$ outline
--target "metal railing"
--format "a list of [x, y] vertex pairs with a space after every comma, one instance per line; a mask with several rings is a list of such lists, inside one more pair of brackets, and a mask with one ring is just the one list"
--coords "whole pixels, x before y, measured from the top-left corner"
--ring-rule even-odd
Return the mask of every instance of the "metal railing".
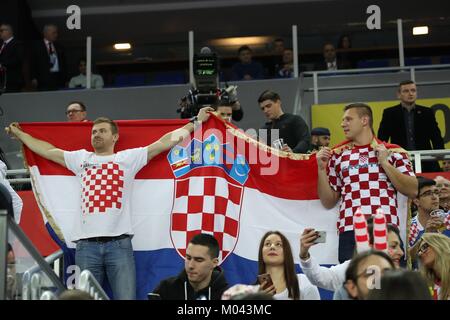
[[50, 291], [46, 290], [48, 291], [44, 291], [40, 297], [40, 300], [56, 300], [58, 299], [54, 293]]
[[[303, 78], [311, 76], [313, 79], [313, 87], [304, 88], [303, 91], [308, 92], [314, 92], [314, 104], [319, 104], [319, 91], [354, 89], [380, 88], [391, 87], [397, 87], [398, 83], [367, 84], [363, 84], [339, 86], [327, 86], [319, 87], [319, 76], [345, 75], [354, 74], [367, 74], [375, 72], [377, 73], [401, 71], [409, 71], [411, 80], [416, 82], [416, 70], [422, 70], [445, 69], [450, 69], [450, 64], [442, 64], [438, 65], [415, 66], [397, 67], [371, 68], [338, 70], [328, 71], [323, 71], [303, 72], [302, 74]], [[444, 80], [442, 81], [425, 81], [417, 82], [417, 84], [422, 85], [450, 84], [450, 80]]]
[[78, 289], [86, 292], [90, 295], [96, 300], [109, 300], [109, 298], [101, 286], [89, 270], [85, 270], [81, 272], [78, 284]]

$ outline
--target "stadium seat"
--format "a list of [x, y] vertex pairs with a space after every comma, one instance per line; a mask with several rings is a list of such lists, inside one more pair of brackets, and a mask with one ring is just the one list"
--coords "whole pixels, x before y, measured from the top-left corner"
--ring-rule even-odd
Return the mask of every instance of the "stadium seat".
[[358, 61], [357, 66], [358, 69], [363, 68], [380, 68], [389, 67], [389, 60], [387, 59], [378, 59], [374, 60], [362, 60]]
[[405, 66], [424, 65], [431, 65], [432, 63], [431, 57], [413, 57], [411, 58], [405, 58]]
[[150, 82], [151, 85], [159, 85], [180, 84], [185, 84], [186, 80], [184, 72], [178, 71], [175, 71], [171, 72], [160, 72], [155, 74], [153, 78]]
[[114, 80], [114, 85], [117, 87], [138, 86], [141, 86], [146, 85], [146, 75], [140, 74], [124, 74], [120, 75], [117, 75]]

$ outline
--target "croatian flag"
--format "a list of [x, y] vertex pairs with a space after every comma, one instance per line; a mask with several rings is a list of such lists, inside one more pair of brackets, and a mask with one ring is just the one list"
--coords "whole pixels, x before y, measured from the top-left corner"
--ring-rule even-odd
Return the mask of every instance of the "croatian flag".
[[[212, 115], [210, 119], [180, 144], [153, 159], [137, 174], [133, 187], [131, 204], [134, 235], [133, 240], [137, 272], [137, 297], [142, 300], [166, 277], [177, 275], [183, 267], [187, 244], [193, 235], [202, 232], [214, 235], [220, 244], [220, 262], [230, 286], [237, 283], [252, 284], [256, 279], [259, 241], [268, 230], [279, 230], [289, 239], [293, 249], [294, 259], [298, 264], [299, 238], [304, 228], [310, 227], [327, 232], [327, 242], [313, 247], [310, 252], [322, 264], [337, 264], [337, 208], [327, 210], [322, 207], [317, 195], [317, 167], [315, 156], [287, 154], [259, 143], [235, 127]], [[80, 183], [72, 172], [25, 149], [26, 160], [30, 170], [33, 190], [48, 230], [62, 247], [74, 248], [72, 227], [81, 214]], [[91, 123], [26, 123], [20, 124], [24, 131], [57, 147], [68, 151], [82, 149], [93, 151], [90, 141]], [[182, 126], [186, 120], [137, 120], [133, 121], [118, 121], [120, 138], [114, 151], [149, 145], [164, 134]]]

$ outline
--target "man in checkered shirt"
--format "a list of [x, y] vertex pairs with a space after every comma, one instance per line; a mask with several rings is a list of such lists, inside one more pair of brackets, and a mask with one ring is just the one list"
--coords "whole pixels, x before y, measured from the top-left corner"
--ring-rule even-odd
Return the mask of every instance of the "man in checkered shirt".
[[207, 107], [201, 109], [197, 117], [181, 128], [168, 133], [155, 142], [145, 147], [129, 149], [115, 153], [114, 148], [119, 137], [118, 128], [115, 122], [107, 118], [99, 118], [94, 121], [91, 133], [91, 142], [94, 152], [89, 152], [85, 150], [67, 151], [59, 149], [45, 141], [39, 140], [22, 131], [17, 123], [13, 123], [5, 130], [17, 138], [35, 153], [49, 160], [53, 161], [70, 170], [80, 179], [81, 187], [80, 216], [74, 223], [74, 238], [69, 240], [76, 242], [75, 263], [83, 270], [87, 269], [93, 274], [101, 285], [107, 277], [115, 299], [136, 299], [136, 275], [133, 251], [131, 240], [133, 233], [131, 225], [131, 191], [135, 175], [154, 157], [176, 145], [193, 132], [195, 123], [206, 121], [212, 108]]
[[339, 259], [341, 263], [352, 258], [355, 245], [353, 226], [353, 216], [358, 207], [368, 217], [376, 213], [376, 209], [381, 208], [386, 215], [387, 222], [399, 226], [397, 211], [397, 191], [413, 199], [417, 194], [418, 185], [406, 152], [398, 146], [388, 144], [377, 139], [374, 134], [372, 111], [368, 105], [361, 103], [346, 105], [341, 125], [348, 140], [332, 149], [324, 147], [317, 153], [318, 171], [318, 195], [323, 206], [328, 209], [333, 208], [340, 200], [339, 217], [337, 225], [339, 233]]

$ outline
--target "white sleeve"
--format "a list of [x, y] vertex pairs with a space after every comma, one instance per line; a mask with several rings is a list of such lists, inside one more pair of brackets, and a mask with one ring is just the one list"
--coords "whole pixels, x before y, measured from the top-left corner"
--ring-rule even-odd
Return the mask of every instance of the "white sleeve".
[[124, 150], [119, 152], [118, 153], [124, 162], [130, 165], [130, 168], [133, 174], [135, 174], [143, 168], [147, 163], [148, 156], [148, 152], [146, 147], [139, 147], [141, 148], [136, 148]]
[[86, 155], [90, 153], [89, 152], [83, 149], [84, 150], [70, 151], [64, 151], [64, 160], [67, 168], [71, 171], [76, 175], [82, 170], [81, 166], [84, 158], [86, 158]]
[[300, 259], [300, 264], [303, 272], [310, 282], [318, 287], [328, 290], [332, 291], [336, 291], [343, 284], [345, 280], [345, 273], [349, 263], [350, 263], [350, 260], [344, 262], [344, 263], [333, 266], [329, 268], [320, 266], [314, 259], [312, 256], [309, 260], [304, 261]]
[[21, 214], [23, 206], [23, 202], [19, 195], [16, 192], [11, 186], [9, 182], [6, 178], [6, 165], [2, 162], [0, 161], [1, 162], [0, 175], [0, 183], [4, 185], [6, 187], [10, 194], [12, 198], [12, 202], [14, 214], [15, 221], [18, 225], [20, 222]]
[[298, 278], [300, 290], [300, 299], [303, 300], [321, 300], [318, 288], [311, 283], [305, 275], [299, 273]]

